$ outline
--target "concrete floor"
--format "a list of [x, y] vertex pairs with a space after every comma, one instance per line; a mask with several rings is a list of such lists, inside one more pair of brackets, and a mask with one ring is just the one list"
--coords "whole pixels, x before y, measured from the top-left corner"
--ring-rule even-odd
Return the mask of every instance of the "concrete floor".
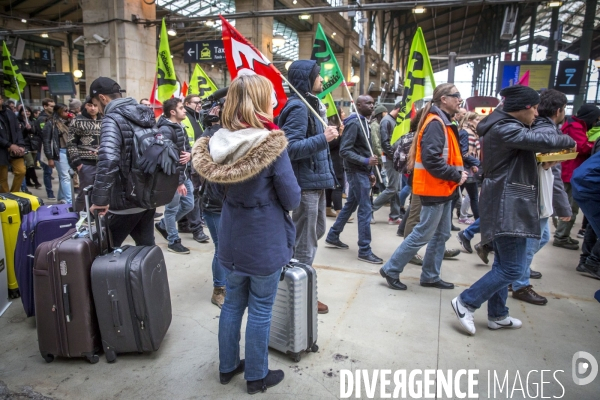
[[[380, 267], [357, 261], [357, 225], [348, 224], [341, 239], [350, 245], [350, 251], [325, 248], [322, 240], [315, 262], [319, 280], [319, 299], [329, 305], [330, 314], [319, 316], [319, 352], [304, 355], [298, 364], [276, 351], [270, 350], [270, 369], [283, 369], [287, 377], [282, 383], [258, 397], [272, 399], [334, 399], [340, 397], [341, 370], [368, 370], [370, 376], [379, 369], [400, 370], [431, 369], [447, 370], [478, 369], [476, 393], [481, 398], [533, 398], [600, 399], [600, 376], [586, 386], [575, 385], [571, 376], [571, 360], [576, 351], [587, 351], [600, 361], [600, 305], [592, 296], [600, 287], [600, 281], [575, 273], [579, 252], [546, 246], [534, 260], [534, 269], [544, 273], [542, 280], [532, 281], [536, 290], [550, 299], [546, 306], [535, 306], [508, 298], [511, 315], [524, 321], [522, 329], [511, 331], [491, 331], [487, 329], [485, 307], [476, 313], [477, 334], [473, 337], [463, 334], [449, 301], [490, 269], [475, 255], [461, 253], [456, 260], [443, 261], [442, 278], [457, 285], [456, 289], [443, 291], [419, 286], [420, 267], [409, 265], [401, 279], [409, 286], [406, 292], [391, 291], [377, 272]], [[174, 319], [160, 350], [156, 353], [119, 355], [116, 364], [108, 364], [103, 357], [95, 366], [78, 359], [57, 359], [48, 365], [39, 354], [34, 318], [26, 318], [19, 300], [15, 301], [0, 319], [0, 398], [110, 399], [189, 399], [204, 398], [237, 399], [245, 396], [245, 381], [239, 375], [227, 386], [219, 385], [217, 336], [219, 309], [210, 303], [212, 288], [211, 264], [213, 245], [197, 243], [184, 233], [182, 243], [192, 249], [191, 255], [176, 255], [166, 251], [166, 242], [158, 237], [157, 242], [164, 251], [168, 267]], [[395, 234], [396, 226], [387, 225], [386, 208], [376, 213], [377, 224], [372, 225], [374, 253], [387, 260], [401, 241]], [[494, 371], [501, 383], [508, 372], [507, 385], [494, 396]], [[448, 247], [458, 247], [455, 236], [448, 241]], [[382, 398], [379, 385], [372, 398]], [[459, 388], [466, 391], [466, 382], [463, 378]], [[361, 390], [362, 398], [367, 398], [364, 383]], [[406, 398], [419, 397], [408, 392]], [[540, 370], [549, 370], [542, 378]], [[488, 372], [492, 378], [488, 389]], [[328, 227], [334, 222], [328, 217]], [[440, 398], [455, 398], [444, 394]]]

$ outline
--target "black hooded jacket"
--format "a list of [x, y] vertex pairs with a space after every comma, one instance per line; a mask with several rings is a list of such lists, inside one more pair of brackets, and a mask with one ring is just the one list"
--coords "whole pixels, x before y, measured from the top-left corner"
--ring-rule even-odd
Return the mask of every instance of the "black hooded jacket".
[[[180, 151], [191, 152], [191, 148], [189, 144], [188, 137], [181, 124], [177, 124], [162, 116], [161, 116], [157, 122], [158, 131], [163, 134], [165, 138], [169, 139], [174, 143], [175, 143]], [[184, 165], [179, 164], [178, 168], [179, 172], [179, 185], [183, 184], [186, 180], [190, 178], [191, 165], [188, 163]]]
[[489, 243], [497, 237], [506, 236], [540, 238], [539, 211], [539, 180], [537, 169], [536, 152], [547, 153], [575, 147], [574, 140], [565, 135], [559, 135], [550, 130], [533, 131], [511, 115], [497, 108], [492, 114], [482, 120], [477, 127], [477, 132], [481, 139], [482, 147], [482, 162], [484, 178], [481, 191], [480, 202], [481, 227], [482, 243]]
[[138, 207], [125, 198], [126, 183], [125, 179], [128, 175], [132, 165], [134, 132], [139, 129], [150, 128], [155, 125], [155, 119], [153, 109], [137, 103], [135, 99], [127, 97], [113, 100], [105, 107], [105, 116], [102, 121], [99, 152], [98, 154], [97, 171], [92, 198], [92, 203], [98, 206], [110, 205], [111, 210], [124, 210]]
[[13, 111], [9, 109], [5, 104], [0, 109], [0, 165], [9, 165], [10, 157], [8, 149], [13, 143], [21, 147], [25, 147], [25, 144], [19, 128], [19, 122]]

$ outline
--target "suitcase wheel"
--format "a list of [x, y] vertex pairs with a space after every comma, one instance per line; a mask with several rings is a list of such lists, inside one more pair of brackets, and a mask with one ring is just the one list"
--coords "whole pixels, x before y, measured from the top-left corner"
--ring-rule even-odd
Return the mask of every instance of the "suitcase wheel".
[[291, 356], [291, 357], [294, 362], [299, 362], [301, 359], [301, 354], [299, 353], [294, 353], [289, 355]]
[[41, 353], [42, 356], [47, 363], [51, 363], [54, 359], [54, 356], [51, 354], [45, 353]]
[[99, 356], [95, 354], [91, 354], [93, 355], [86, 355], [86, 359], [91, 363], [89, 364], [94, 364], [99, 362]]
[[20, 294], [19, 289], [8, 289], [9, 300], [10, 299], [15, 299], [20, 297]]
[[319, 348], [317, 344], [316, 343], [311, 346], [310, 351], [314, 353], [318, 352]]
[[105, 352], [105, 356], [108, 363], [112, 363], [116, 361], [117, 356], [115, 352], [110, 350]]

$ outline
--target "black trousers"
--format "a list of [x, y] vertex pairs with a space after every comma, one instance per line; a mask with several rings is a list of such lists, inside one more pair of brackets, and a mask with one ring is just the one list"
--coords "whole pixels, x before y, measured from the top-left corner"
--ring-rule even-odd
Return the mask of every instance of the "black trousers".
[[586, 229], [584, 239], [582, 246], [582, 252], [580, 256], [580, 263], [586, 264], [592, 267], [600, 267], [600, 241], [597, 236], [596, 232], [593, 230], [592, 226], [588, 224], [588, 226]]
[[108, 223], [108, 227], [111, 231], [114, 247], [120, 247], [128, 235], [131, 236], [135, 242], [136, 246], [150, 246], [155, 245], [154, 228], [154, 216], [156, 209], [148, 209], [141, 213], [129, 214], [109, 214]]

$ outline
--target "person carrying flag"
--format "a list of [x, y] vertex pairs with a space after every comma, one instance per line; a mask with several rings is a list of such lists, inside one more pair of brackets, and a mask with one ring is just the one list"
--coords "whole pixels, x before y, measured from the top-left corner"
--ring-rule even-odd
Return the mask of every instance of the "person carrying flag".
[[[17, 118], [12, 110], [4, 104], [4, 97], [0, 95], [0, 186], [3, 193], [12, 192], [16, 192], [20, 191], [22, 182], [25, 176], [26, 170], [23, 158], [25, 150], [25, 143], [23, 139]], [[8, 180], [8, 166], [12, 165], [12, 171], [14, 175], [12, 184], [9, 189]]]
[[[288, 100], [279, 117], [279, 125], [285, 133], [288, 140], [288, 152], [296, 178], [302, 191], [300, 206], [293, 210], [292, 216], [296, 229], [294, 252], [294, 258], [305, 264], [312, 265], [316, 254], [319, 239], [325, 234], [326, 224], [326, 198], [325, 189], [333, 188], [336, 184], [333, 167], [327, 143], [338, 137], [337, 128], [332, 126], [325, 127], [313, 114], [297, 94], [293, 94]], [[321, 103], [316, 95], [323, 90], [322, 80], [317, 62], [312, 60], [297, 60], [291, 64], [288, 73], [289, 81], [318, 114]], [[318, 301], [318, 312], [323, 314], [328, 312], [328, 306]]]

